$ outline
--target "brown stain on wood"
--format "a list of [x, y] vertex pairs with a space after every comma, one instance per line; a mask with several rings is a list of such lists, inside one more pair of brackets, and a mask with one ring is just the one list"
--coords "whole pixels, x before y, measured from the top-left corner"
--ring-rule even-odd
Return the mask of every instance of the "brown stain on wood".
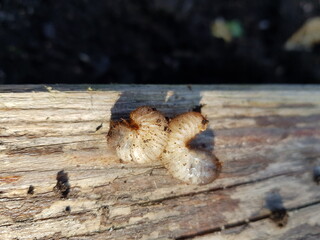
[[295, 108], [293, 109], [300, 108], [304, 109], [307, 108], [316, 108], [317, 106], [316, 104], [308, 103], [294, 103], [290, 104], [282, 103], [279, 104], [270, 102], [268, 103], [258, 102], [250, 101], [252, 102], [248, 102], [247, 105], [229, 104], [223, 104], [223, 107], [226, 108], [252, 108], [253, 106], [256, 107], [269, 109], [276, 108], [274, 109], [285, 108]]
[[271, 127], [265, 128], [241, 128], [229, 130], [229, 129], [215, 131], [216, 137], [215, 139], [216, 147], [220, 147], [222, 145], [225, 149], [225, 147], [232, 148], [247, 147], [262, 146], [278, 144], [284, 140], [303, 138], [320, 137], [320, 132], [319, 128], [315, 126], [316, 127], [300, 128], [285, 128], [287, 127], [279, 128], [275, 128]]
[[73, 154], [70, 153], [66, 155], [65, 159], [67, 159], [68, 163], [75, 166], [93, 166], [97, 167], [98, 166], [102, 167], [106, 167], [109, 165], [115, 164], [119, 164], [120, 163], [119, 159], [112, 151], [108, 149], [106, 144], [105, 150], [103, 151], [100, 149], [93, 150], [87, 151], [83, 151], [83, 150], [72, 153]]
[[289, 117], [287, 116], [273, 115], [269, 116], [253, 117], [256, 122], [257, 126], [262, 127], [272, 126], [277, 127], [284, 128], [295, 127], [299, 124], [301, 123], [306, 124], [310, 124], [320, 122], [320, 114], [312, 114], [314, 115], [304, 116], [294, 115]]
[[55, 145], [53, 146], [41, 146], [22, 148], [16, 148], [7, 150], [6, 153], [8, 155], [23, 155], [23, 154], [36, 156], [47, 155], [57, 153], [63, 153], [63, 146], [61, 145]]
[[[186, 220], [179, 224], [179, 231], [171, 237], [179, 237], [180, 234], [187, 235], [193, 235], [199, 232], [219, 226], [222, 226], [228, 223], [229, 219], [225, 215], [226, 213], [231, 214], [238, 209], [240, 201], [237, 199], [232, 199], [230, 194], [224, 194], [223, 191], [219, 191], [215, 192], [211, 192], [194, 196], [189, 196], [181, 198], [172, 199], [167, 202], [163, 202], [164, 205], [173, 211], [180, 212], [179, 216]], [[168, 218], [166, 222], [163, 222], [164, 227], [168, 227], [176, 222], [174, 218]], [[201, 204], [203, 201], [203, 196], [206, 200], [206, 205], [204, 206]], [[171, 204], [168, 207], [167, 204]], [[185, 210], [189, 209], [189, 211]]]
[[42, 212], [44, 209], [49, 208], [52, 203], [51, 196], [50, 198], [46, 197], [39, 197], [36, 199], [29, 198], [25, 197], [27, 198], [22, 199], [17, 202], [12, 202], [12, 206], [11, 204], [3, 205], [5, 206], [0, 206], [0, 213], [5, 214], [5, 216], [9, 217], [11, 218], [13, 222], [21, 222], [31, 220], [38, 214]]
[[228, 161], [227, 165], [226, 163], [220, 175], [220, 179], [232, 177], [236, 175], [238, 177], [251, 175], [257, 173], [258, 171], [262, 171], [268, 167], [273, 161], [269, 158], [256, 155], [257, 156], [252, 156], [247, 158], [243, 158], [237, 159], [230, 161]]
[[306, 128], [302, 129], [299, 129], [292, 134], [296, 137], [315, 137], [320, 136], [320, 129], [316, 128], [317, 129], [311, 128]]
[[108, 224], [109, 215], [110, 211], [108, 206], [106, 205], [104, 206], [103, 206], [99, 209], [100, 215], [100, 226], [107, 226]]
[[7, 184], [12, 183], [18, 181], [21, 177], [22, 176], [18, 176], [14, 175], [15, 176], [9, 176], [1, 177], [0, 175], [0, 184]]

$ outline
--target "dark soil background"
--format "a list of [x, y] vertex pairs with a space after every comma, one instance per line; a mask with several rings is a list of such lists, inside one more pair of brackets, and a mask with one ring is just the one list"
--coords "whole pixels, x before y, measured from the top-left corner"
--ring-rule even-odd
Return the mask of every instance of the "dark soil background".
[[[186, 83], [237, 83], [320, 83], [320, 46], [316, 46], [310, 51], [286, 51], [283, 44], [309, 17], [320, 15], [320, 0], [236, 0], [143, 0], [139, 1], [111, 0], [98, 0], [94, 1], [84, 0], [1, 0], [0, 5], [0, 84], [51, 83]], [[229, 43], [212, 35], [210, 28], [213, 21], [218, 18], [229, 20], [237, 20], [243, 28], [243, 35]]]

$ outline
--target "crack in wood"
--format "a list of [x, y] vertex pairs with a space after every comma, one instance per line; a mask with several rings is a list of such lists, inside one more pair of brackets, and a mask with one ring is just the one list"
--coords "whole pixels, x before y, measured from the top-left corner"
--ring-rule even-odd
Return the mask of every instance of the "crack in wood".
[[8, 151], [21, 150], [37, 148], [47, 147], [63, 145], [74, 144], [78, 143], [82, 143], [95, 142], [100, 141], [96, 139], [97, 140], [92, 140], [88, 139], [88, 140], [75, 141], [69, 142], [65, 142], [53, 144], [48, 144], [38, 145], [26, 147], [18, 148], [8, 149]]
[[[160, 199], [142, 202], [134, 203], [129, 206], [142, 206], [140, 207], [152, 206], [160, 204], [164, 202], [164, 201], [173, 200], [185, 197], [195, 196], [201, 194], [209, 193], [211, 192], [222, 191], [226, 189], [230, 189], [235, 188], [240, 186], [249, 185], [253, 183], [256, 183], [278, 177], [302, 172], [303, 171], [298, 171], [294, 172], [287, 172], [259, 179], [244, 182], [231, 185], [225, 187], [221, 187], [213, 188], [203, 191], [192, 193], [183, 194]], [[53, 219], [57, 219], [65, 217], [65, 213], [60, 215], [46, 218], [41, 218], [34, 220], [27, 219], [25, 220], [21, 220], [21, 222], [27, 221], [28, 222], [35, 222], [48, 220]], [[72, 216], [75, 216], [87, 214], [98, 211], [100, 207], [98, 209], [94, 208], [90, 210], [88, 209], [84, 212], [73, 212], [68, 215]], [[27, 199], [27, 197], [23, 197], [25, 198], [18, 198], [12, 199], [4, 198], [0, 199], [0, 201], [6, 200], [7, 201], [19, 201]], [[130, 225], [126, 226], [122, 226], [118, 229], [122, 229], [127, 227], [130, 226]], [[5, 226], [9, 226], [14, 225], [14, 223], [12, 224], [5, 224]], [[233, 226], [236, 223], [233, 223], [229, 226]], [[114, 229], [115, 231], [119, 228], [115, 227]], [[239, 226], [238, 222], [235, 226]], [[308, 205], [309, 206], [311, 204], [306, 204], [306, 206]], [[299, 209], [297, 206], [296, 210]], [[228, 227], [229, 225], [228, 225], [224, 225]], [[269, 217], [270, 213], [269, 215], [266, 215]], [[50, 193], [52, 192], [47, 192]], [[259, 218], [262, 216], [258, 217]], [[254, 217], [253, 220], [255, 219]]]
[[153, 200], [135, 203], [134, 202], [131, 206], [139, 205], [140, 206], [150, 206], [160, 204], [165, 201], [175, 199], [186, 197], [193, 196], [200, 194], [213, 192], [220, 191], [222, 190], [235, 188], [240, 186], [249, 185], [251, 184], [260, 182], [281, 176], [295, 174], [305, 172], [302, 170], [299, 171], [285, 172], [263, 178], [247, 181], [241, 182], [227, 186], [220, 187], [216, 187], [212, 188], [202, 191], [195, 192], [178, 195], [171, 196], [164, 198]]
[[[254, 217], [240, 221], [213, 228], [204, 230], [193, 234], [180, 236], [180, 237], [175, 238], [175, 240], [185, 240], [190, 239], [201, 236], [218, 232], [221, 232], [225, 230], [237, 227], [239, 227], [247, 225], [251, 223], [263, 220], [270, 218], [272, 213], [268, 213], [270, 214], [265, 214], [260, 216]], [[300, 210], [309, 207], [314, 206], [319, 204], [319, 208], [320, 206], [320, 200], [319, 200], [317, 201], [316, 201], [301, 205], [296, 207], [290, 208], [287, 209], [288, 212], [292, 212]]]
[[[298, 171], [284, 172], [274, 175], [258, 179], [247, 181], [241, 182], [234, 184], [226, 186], [220, 187], [216, 187], [201, 191], [183, 194], [170, 196], [169, 197], [152, 200], [140, 202], [137, 202], [130, 205], [131, 206], [151, 206], [160, 204], [165, 201], [169, 200], [182, 198], [184, 197], [195, 196], [199, 194], [203, 194], [213, 192], [229, 189], [235, 188], [240, 186], [249, 185], [251, 184], [260, 182], [274, 178], [283, 176], [288, 175], [297, 174], [305, 172], [304, 170], [300, 170]], [[16, 201], [20, 201], [26, 199], [26, 197], [16, 197], [12, 198], [6, 197], [0, 197], [0, 201], [3, 202]], [[94, 189], [106, 187], [110, 186], [110, 183], [94, 186]], [[52, 192], [50, 191], [46, 192], [42, 192], [41, 195], [49, 194]], [[45, 173], [48, 172], [56, 172], [55, 170], [53, 171], [49, 170], [51, 171], [41, 171]], [[145, 174], [145, 171], [144, 173], [136, 174], [137, 176]], [[118, 180], [121, 179], [125, 179], [124, 177], [122, 178], [119, 177]], [[163, 167], [159, 167], [156, 169], [160, 169]], [[86, 170], [86, 169], [81, 169], [83, 170], [81, 171]], [[67, 168], [66, 170], [69, 172]], [[25, 172], [27, 171], [23, 171], [21, 172]], [[34, 171], [29, 171], [32, 172]]]

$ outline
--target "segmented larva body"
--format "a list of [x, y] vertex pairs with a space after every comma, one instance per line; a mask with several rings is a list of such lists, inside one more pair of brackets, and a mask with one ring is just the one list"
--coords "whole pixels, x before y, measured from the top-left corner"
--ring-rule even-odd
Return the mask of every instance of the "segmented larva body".
[[111, 124], [108, 136], [108, 142], [109, 146], [115, 149], [119, 158], [125, 162], [147, 163], [159, 160], [160, 156], [166, 147], [168, 135], [168, 123], [165, 117], [160, 112], [153, 108], [144, 106], [138, 108], [132, 112], [131, 112], [129, 121], [124, 120]]
[[207, 128], [208, 121], [199, 112], [190, 112], [182, 114], [172, 119], [169, 123], [163, 115], [154, 108], [146, 107], [140, 107], [130, 113], [130, 119], [112, 123], [107, 137], [109, 147], [115, 150], [119, 158], [125, 162], [147, 163], [161, 160], [164, 165], [174, 177], [187, 183], [196, 184], [204, 184], [212, 182], [218, 176], [221, 166], [219, 162], [211, 152], [195, 150], [189, 146], [190, 141]]
[[174, 177], [187, 183], [196, 184], [204, 184], [212, 182], [218, 176], [220, 169], [220, 164], [213, 154], [209, 152], [201, 151], [193, 149], [190, 149], [189, 143], [196, 135], [205, 130], [206, 130], [208, 122], [199, 112], [187, 112], [176, 117], [169, 122], [169, 132], [168, 143], [164, 152], [161, 157], [161, 159], [164, 165]]

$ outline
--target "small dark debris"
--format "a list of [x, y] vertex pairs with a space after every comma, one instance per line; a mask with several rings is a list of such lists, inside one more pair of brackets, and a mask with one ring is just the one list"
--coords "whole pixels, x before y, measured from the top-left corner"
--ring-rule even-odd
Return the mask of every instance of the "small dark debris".
[[289, 216], [287, 212], [287, 211], [283, 205], [282, 199], [281, 195], [277, 192], [271, 192], [273, 193], [269, 193], [266, 198], [266, 206], [271, 212], [270, 216], [268, 217], [279, 227], [283, 227], [287, 224]]
[[68, 195], [70, 191], [70, 187], [68, 174], [63, 171], [65, 170], [62, 170], [58, 172], [57, 175], [56, 180], [57, 178], [57, 183], [55, 187], [54, 186], [53, 191], [59, 195], [60, 195], [61, 198], [67, 198]]
[[319, 186], [320, 182], [320, 166], [316, 166], [315, 168], [314, 166], [313, 173], [313, 178], [314, 182], [316, 182]]
[[102, 122], [100, 125], [96, 127], [96, 131], [100, 130], [102, 128], [103, 124]]
[[204, 105], [205, 104], [200, 104], [198, 105], [193, 107], [192, 110], [193, 112], [197, 112], [201, 113], [201, 110]]
[[71, 207], [70, 206], [66, 206], [65, 211], [66, 212], [70, 213], [71, 211]]
[[34, 193], [34, 186], [32, 185], [30, 185], [27, 192], [28, 195], [33, 195]]

